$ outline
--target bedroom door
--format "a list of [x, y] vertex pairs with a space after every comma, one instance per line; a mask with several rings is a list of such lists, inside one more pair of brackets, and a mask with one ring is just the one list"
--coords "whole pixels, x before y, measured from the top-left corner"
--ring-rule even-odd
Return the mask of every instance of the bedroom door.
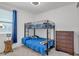
[[74, 55], [74, 32], [72, 31], [56, 31], [56, 50], [59, 51], [65, 52], [70, 54], [73, 55]]

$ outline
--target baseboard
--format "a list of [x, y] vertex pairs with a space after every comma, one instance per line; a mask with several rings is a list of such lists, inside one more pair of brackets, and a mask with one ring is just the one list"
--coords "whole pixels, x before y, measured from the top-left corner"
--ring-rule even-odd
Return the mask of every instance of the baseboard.
[[74, 56], [79, 56], [79, 53], [74, 53]]
[[74, 56], [79, 56], [79, 54], [74, 54]]

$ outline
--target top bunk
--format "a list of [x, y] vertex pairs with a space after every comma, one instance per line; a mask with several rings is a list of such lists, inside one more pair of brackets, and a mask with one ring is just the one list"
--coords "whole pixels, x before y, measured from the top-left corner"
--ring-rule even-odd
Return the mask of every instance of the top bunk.
[[25, 23], [26, 28], [29, 29], [50, 29], [55, 28], [55, 23], [51, 21], [47, 20], [41, 20], [43, 21], [39, 21], [33, 22]]

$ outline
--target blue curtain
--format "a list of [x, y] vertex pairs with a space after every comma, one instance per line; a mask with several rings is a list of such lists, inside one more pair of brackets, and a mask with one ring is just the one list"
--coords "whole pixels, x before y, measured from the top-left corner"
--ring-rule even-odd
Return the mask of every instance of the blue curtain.
[[13, 10], [13, 25], [12, 30], [13, 28], [12, 33], [12, 39], [13, 43], [17, 43], [17, 11], [15, 10]]

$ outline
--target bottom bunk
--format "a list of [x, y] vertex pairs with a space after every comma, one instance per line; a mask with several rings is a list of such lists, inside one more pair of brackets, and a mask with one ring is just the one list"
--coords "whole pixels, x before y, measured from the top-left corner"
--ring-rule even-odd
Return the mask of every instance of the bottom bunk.
[[[45, 38], [37, 38], [29, 37], [26, 37], [22, 38], [22, 44], [23, 44], [27, 47], [32, 49], [38, 52], [43, 55], [46, 55], [47, 47], [47, 43], [46, 45], [47, 42]], [[49, 50], [50, 48], [55, 46], [55, 41], [54, 40], [50, 40], [49, 38], [48, 42], [48, 46]]]

